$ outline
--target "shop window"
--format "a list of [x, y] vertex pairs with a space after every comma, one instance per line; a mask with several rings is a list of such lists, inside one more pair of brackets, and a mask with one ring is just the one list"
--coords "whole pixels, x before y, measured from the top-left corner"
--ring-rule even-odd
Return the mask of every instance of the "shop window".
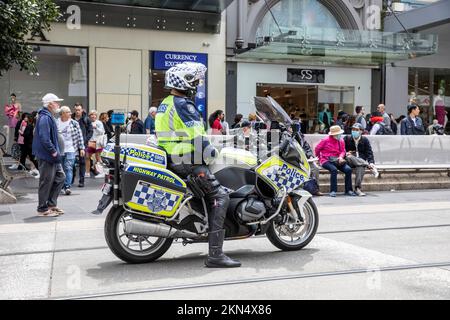
[[269, 95], [278, 102], [292, 119], [300, 119], [305, 126], [305, 133], [316, 133], [319, 131], [318, 120], [318, 114], [326, 105], [335, 119], [339, 111], [343, 111], [349, 114], [353, 114], [354, 108], [354, 87], [315, 85], [291, 85], [267, 84], [257, 83], [257, 96], [265, 96]]
[[[0, 78], [0, 95], [2, 106], [9, 102], [10, 93], [15, 93], [18, 101], [21, 104], [23, 112], [28, 112], [37, 111], [42, 105], [42, 97], [47, 93], [53, 93], [64, 100], [61, 104], [71, 107], [78, 102], [82, 103], [87, 109], [88, 105], [88, 49], [84, 48], [40, 45], [33, 45], [34, 55], [37, 61], [37, 67], [38, 71], [34, 74], [22, 71], [17, 67], [15, 67]], [[6, 122], [5, 118], [1, 117], [0, 124], [3, 126]]]
[[151, 71], [151, 106], [158, 107], [164, 99], [166, 97], [170, 94], [170, 90], [164, 88], [165, 84], [165, 71], [157, 70], [153, 70], [155, 71]]
[[[150, 97], [149, 96], [150, 106], [158, 107], [165, 98], [170, 94], [170, 90], [165, 88], [165, 75], [167, 70], [171, 67], [184, 62], [194, 62], [201, 63], [207, 67], [208, 67], [208, 59], [207, 54], [198, 53], [178, 52], [154, 51], [150, 55], [150, 66], [153, 66], [149, 71], [150, 91], [149, 89]], [[206, 122], [207, 116], [207, 76], [206, 79], [202, 79], [197, 89], [196, 95], [192, 98], [199, 112], [202, 116], [204, 121]]]
[[418, 104], [421, 110], [421, 118], [427, 123], [431, 123], [436, 114], [434, 104], [439, 99], [441, 99], [449, 112], [450, 104], [450, 69], [411, 68], [409, 68], [408, 83], [408, 92], [411, 102]]
[[335, 119], [341, 110], [342, 111], [350, 115], [354, 115], [354, 87], [340, 86], [319, 86], [318, 95], [318, 112], [322, 111], [325, 105], [327, 105], [332, 114]]

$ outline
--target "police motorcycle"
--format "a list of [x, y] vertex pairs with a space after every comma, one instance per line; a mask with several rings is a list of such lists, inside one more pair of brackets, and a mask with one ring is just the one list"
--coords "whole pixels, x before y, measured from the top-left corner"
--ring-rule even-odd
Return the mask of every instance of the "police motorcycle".
[[[116, 144], [108, 144], [101, 155], [109, 170], [97, 211], [102, 212], [111, 202], [115, 203], [106, 216], [104, 231], [107, 244], [113, 253], [119, 258], [128, 263], [149, 263], [161, 257], [170, 247], [174, 240], [181, 241], [184, 245], [188, 244], [208, 241], [208, 220], [207, 207], [201, 190], [191, 178], [184, 180], [167, 169], [167, 158], [164, 150], [155, 145], [127, 144], [120, 144], [120, 129], [117, 129]], [[309, 193], [302, 189], [302, 185], [309, 180], [310, 166], [302, 148], [288, 130], [284, 130], [281, 135], [281, 141], [266, 158], [258, 159], [256, 155], [246, 150], [228, 147], [222, 148], [216, 160], [209, 165], [210, 170], [229, 193], [230, 201], [224, 224], [225, 240], [239, 240], [265, 234], [272, 244], [281, 250], [290, 251], [300, 250], [310, 243], [316, 234], [319, 222], [318, 211]], [[289, 116], [272, 98], [255, 97], [254, 102], [259, 116], [264, 119], [279, 122], [284, 129], [292, 123]]]

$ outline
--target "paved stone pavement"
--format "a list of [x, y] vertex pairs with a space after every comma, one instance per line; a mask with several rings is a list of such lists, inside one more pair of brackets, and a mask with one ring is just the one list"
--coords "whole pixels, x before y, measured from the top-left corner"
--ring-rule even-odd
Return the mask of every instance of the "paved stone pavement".
[[66, 214], [57, 218], [37, 218], [35, 212], [37, 195], [35, 188], [17, 184], [14, 189], [19, 195], [19, 203], [12, 205], [0, 205], [0, 299], [82, 298], [87, 299], [334, 299], [450, 299], [450, 192], [446, 190], [431, 190], [404, 192], [384, 192], [370, 193], [366, 198], [330, 197], [315, 198], [320, 214], [319, 232], [308, 247], [298, 252], [281, 252], [264, 237], [226, 242], [225, 249], [230, 255], [242, 260], [242, 268], [230, 270], [207, 269], [202, 266], [208, 244], [183, 245], [176, 243], [158, 262], [142, 265], [128, 265], [117, 259], [106, 246], [103, 234], [104, 216], [93, 216], [88, 213], [96, 208], [101, 180], [88, 180], [87, 187], [83, 189], [74, 188], [71, 196], [60, 195], [59, 206], [66, 210]]

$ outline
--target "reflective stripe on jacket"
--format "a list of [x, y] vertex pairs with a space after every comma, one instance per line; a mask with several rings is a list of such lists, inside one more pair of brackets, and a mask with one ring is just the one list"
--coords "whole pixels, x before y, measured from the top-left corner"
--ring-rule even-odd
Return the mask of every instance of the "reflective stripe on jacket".
[[[158, 109], [155, 121], [155, 132], [158, 139], [158, 145], [165, 149], [169, 155], [183, 155], [194, 152], [194, 141], [198, 138], [203, 138], [206, 134], [202, 119], [193, 102], [186, 98], [170, 95], [164, 99]], [[200, 142], [199, 147], [204, 148], [204, 143]]]

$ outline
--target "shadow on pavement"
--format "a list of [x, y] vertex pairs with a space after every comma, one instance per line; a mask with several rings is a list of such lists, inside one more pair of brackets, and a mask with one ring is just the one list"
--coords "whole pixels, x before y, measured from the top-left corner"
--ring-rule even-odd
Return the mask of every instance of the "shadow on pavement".
[[[184, 280], [189, 279], [191, 283], [195, 283], [195, 278], [203, 277], [207, 274], [214, 272], [221, 273], [216, 281], [227, 280], [226, 275], [233, 274], [233, 279], [241, 277], [242, 278], [267, 276], [267, 270], [275, 270], [269, 276], [275, 276], [279, 274], [280, 267], [289, 271], [298, 272], [304, 270], [304, 266], [311, 262], [315, 253], [320, 251], [317, 249], [306, 249], [296, 252], [289, 252], [277, 251], [275, 247], [273, 252], [263, 251], [254, 251], [250, 249], [234, 250], [226, 250], [226, 254], [233, 258], [239, 259], [242, 263], [242, 267], [231, 271], [228, 269], [209, 269], [204, 266], [204, 261], [206, 257], [206, 251], [201, 251], [172, 258], [162, 258], [152, 263], [136, 265], [123, 263], [120, 260], [102, 263], [98, 264], [98, 268], [86, 269], [86, 276], [100, 281], [99, 286], [109, 287], [113, 286], [115, 290], [122, 290], [117, 284], [125, 284], [170, 279], [171, 285], [174, 285], [173, 279], [177, 279]], [[250, 275], [245, 270], [253, 267], [256, 270]], [[266, 272], [262, 275], [257, 275], [262, 268]], [[164, 284], [157, 284], [158, 288]]]
[[25, 223], [39, 223], [55, 221], [58, 218], [56, 217], [42, 217], [35, 215], [35, 216], [24, 218], [23, 221]]

